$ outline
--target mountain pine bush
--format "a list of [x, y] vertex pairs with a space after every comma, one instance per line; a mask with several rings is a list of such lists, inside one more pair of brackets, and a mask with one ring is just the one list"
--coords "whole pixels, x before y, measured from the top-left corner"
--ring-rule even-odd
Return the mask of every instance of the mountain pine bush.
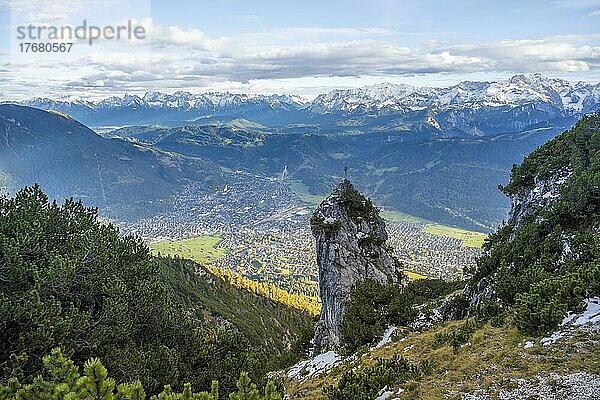
[[[0, 384], [0, 398], [4, 400], [23, 400], [27, 399], [48, 400], [64, 399], [75, 400], [144, 400], [148, 398], [142, 384], [139, 380], [128, 383], [117, 384], [115, 380], [108, 376], [108, 372], [99, 359], [93, 358], [85, 362], [82, 376], [73, 361], [65, 357], [60, 349], [56, 348], [48, 355], [43, 358], [44, 369], [43, 374], [39, 375], [29, 384], [23, 384], [16, 378], [12, 378], [5, 384]], [[265, 388], [264, 395], [260, 395], [256, 385], [252, 383], [246, 372], [242, 372], [236, 384], [238, 390], [229, 395], [230, 400], [282, 400], [281, 396], [277, 391], [273, 382], [269, 381]], [[165, 385], [161, 392], [156, 395], [150, 397], [150, 400], [219, 400], [219, 386], [218, 381], [213, 381], [209, 392], [193, 392], [190, 382], [185, 384], [181, 393], [172, 390], [171, 385]]]
[[371, 400], [377, 397], [382, 389], [386, 387], [396, 386], [409, 380], [418, 380], [432, 371], [431, 365], [426, 361], [419, 364], [413, 364], [404, 358], [396, 354], [390, 359], [377, 359], [373, 365], [363, 369], [355, 370], [351, 370], [344, 373], [336, 385], [325, 387], [323, 390], [329, 400], [345, 400], [349, 399], [358, 400]]

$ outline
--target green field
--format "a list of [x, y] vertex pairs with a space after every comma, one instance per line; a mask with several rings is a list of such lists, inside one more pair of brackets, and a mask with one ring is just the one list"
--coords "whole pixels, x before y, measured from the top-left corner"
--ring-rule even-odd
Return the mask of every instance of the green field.
[[399, 222], [424, 223], [427, 222], [426, 220], [407, 214], [397, 211], [381, 211], [380, 213], [381, 217], [388, 221]]
[[478, 248], [482, 246], [485, 238], [487, 237], [487, 234], [479, 232], [475, 232], [447, 226], [436, 224], [427, 224], [423, 229], [424, 232], [440, 236], [444, 236], [461, 240], [463, 241], [464, 246], [470, 247], [474, 247]]
[[178, 256], [182, 258], [190, 259], [199, 263], [204, 264], [214, 261], [226, 254], [226, 249], [216, 247], [221, 239], [217, 236], [201, 236], [193, 238], [170, 242], [163, 242], [153, 243], [149, 246], [154, 254], [160, 254], [164, 256]]
[[326, 196], [322, 195], [318, 195], [310, 194], [308, 187], [301, 182], [296, 180], [288, 180], [287, 183], [291, 190], [297, 195], [304, 201], [317, 206], [324, 200]]

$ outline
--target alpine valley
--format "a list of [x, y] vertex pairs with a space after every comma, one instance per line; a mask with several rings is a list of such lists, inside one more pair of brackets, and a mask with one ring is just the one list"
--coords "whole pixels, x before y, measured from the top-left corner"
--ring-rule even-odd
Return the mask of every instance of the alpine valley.
[[[177, 169], [180, 176], [169, 176], [169, 172], [155, 180], [156, 188], [125, 189], [124, 200], [109, 198], [106, 204], [94, 179], [86, 188], [85, 178], [65, 177], [68, 181], [79, 179], [90, 205], [115, 209], [115, 214], [124, 219], [120, 204], [132, 204], [126, 196], [132, 189], [152, 201], [163, 201], [178, 188], [183, 180], [219, 182], [219, 170], [241, 170], [263, 177], [280, 177], [284, 170], [288, 181], [296, 181], [309, 195], [324, 195], [338, 182], [345, 164], [350, 167], [353, 179], [382, 206], [424, 219], [487, 233], [505, 218], [510, 203], [494, 189], [498, 184], [506, 181], [511, 167], [538, 146], [574, 124], [581, 116], [600, 108], [600, 84], [573, 83], [536, 74], [515, 76], [502, 82], [464, 82], [448, 88], [418, 88], [405, 85], [383, 84], [349, 90], [336, 90], [309, 101], [286, 95], [269, 96], [222, 93], [193, 94], [186, 92], [168, 94], [149, 92], [142, 96], [111, 97], [101, 101], [32, 99], [18, 104], [40, 109], [59, 111], [92, 128], [106, 138], [119, 138], [111, 146], [126, 147], [123, 141], [134, 143], [130, 147], [150, 153]], [[83, 169], [109, 175], [114, 164], [109, 156], [119, 157], [121, 165], [128, 164], [141, 171], [147, 171], [135, 156], [103, 155], [99, 149], [94, 157], [88, 149], [88, 159], [98, 158], [99, 167]], [[36, 180], [17, 177], [29, 173], [20, 165], [14, 164], [14, 171], [4, 171], [13, 178], [12, 190]], [[64, 192], [50, 183], [44, 186], [50, 195], [80, 194], [70, 189]], [[4, 123], [20, 123], [10, 112], [3, 111]], [[44, 156], [63, 158], [59, 151], [43, 148]], [[45, 141], [65, 142], [59, 136], [47, 131]], [[186, 176], [191, 170], [202, 171], [203, 178]], [[66, 166], [47, 171], [54, 175], [70, 169]], [[124, 182], [128, 175], [115, 171]], [[109, 181], [104, 190], [114, 191]], [[10, 146], [10, 134], [3, 145]], [[205, 164], [189, 168], [193, 162]], [[138, 209], [129, 216], [139, 217]]]
[[328, 92], [308, 101], [297, 96], [183, 92], [132, 94], [95, 101], [81, 98], [37, 98], [0, 104], [0, 399], [51, 399], [262, 400], [301, 399], [353, 400], [418, 399], [600, 399], [600, 85], [527, 74], [496, 82], [464, 82], [446, 88], [385, 84]]

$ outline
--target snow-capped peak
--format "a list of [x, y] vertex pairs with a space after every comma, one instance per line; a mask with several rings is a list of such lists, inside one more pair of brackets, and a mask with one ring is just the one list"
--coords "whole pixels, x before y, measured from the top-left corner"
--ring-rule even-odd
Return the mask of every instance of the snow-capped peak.
[[542, 103], [571, 114], [586, 112], [600, 102], [600, 84], [594, 85], [582, 82], [573, 83], [566, 80], [547, 78], [538, 73], [515, 75], [507, 80], [496, 82], [478, 82], [464, 81], [456, 85], [444, 88], [424, 87], [414, 87], [409, 85], [385, 83], [344, 90], [335, 90], [317, 97], [311, 104], [311, 110], [316, 113], [351, 112], [359, 110], [398, 109], [453, 108], [457, 106], [467, 107], [480, 106], [519, 106], [532, 103]]
[[113, 96], [97, 102], [85, 101], [78, 98], [65, 98], [57, 100], [41, 98], [32, 99], [21, 103], [44, 109], [60, 109], [69, 112], [76, 108], [109, 110], [124, 107], [135, 109], [160, 109], [184, 111], [195, 111], [202, 116], [222, 111], [234, 113], [239, 109], [253, 110], [268, 109], [287, 111], [292, 110], [304, 110], [312, 115], [327, 114], [364, 114], [372, 116], [409, 113], [426, 111], [428, 118], [423, 117], [423, 121], [437, 129], [443, 128], [443, 123], [435, 116], [441, 112], [485, 108], [514, 109], [519, 108], [540, 110], [553, 116], [575, 116], [595, 111], [600, 106], [600, 85], [583, 82], [571, 82], [561, 79], [547, 78], [540, 74], [520, 74], [499, 82], [480, 82], [464, 81], [450, 87], [417, 87], [406, 84], [384, 83], [349, 89], [338, 89], [322, 94], [310, 101], [295, 95], [270, 95], [221, 92], [209, 92], [193, 93], [185, 91], [177, 91], [171, 94], [150, 90], [141, 97], [135, 94], [126, 94], [121, 97]]

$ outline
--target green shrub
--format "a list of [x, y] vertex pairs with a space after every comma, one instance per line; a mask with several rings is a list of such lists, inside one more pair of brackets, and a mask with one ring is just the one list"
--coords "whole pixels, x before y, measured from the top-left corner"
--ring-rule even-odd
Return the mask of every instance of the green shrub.
[[396, 386], [410, 380], [419, 380], [425, 375], [431, 373], [433, 367], [426, 360], [420, 364], [412, 364], [404, 358], [396, 354], [392, 359], [377, 359], [374, 365], [360, 370], [345, 372], [335, 386], [327, 386], [323, 390], [329, 400], [371, 400], [377, 397], [379, 392], [385, 387], [389, 387]]
[[517, 327], [523, 332], [531, 334], [542, 334], [555, 328], [562, 320], [568, 311], [580, 311], [582, 299], [587, 296], [600, 294], [598, 290], [600, 279], [600, 265], [596, 263], [582, 267], [580, 271], [569, 273], [565, 275], [548, 278], [532, 285], [528, 292], [517, 295], [514, 311]]
[[362, 195], [361, 193], [352, 186], [340, 194], [337, 202], [341, 205], [349, 216], [353, 219], [361, 218], [362, 220], [372, 221], [377, 217], [377, 210], [371, 200]]
[[482, 322], [475, 319], [468, 319], [459, 328], [447, 333], [438, 333], [434, 336], [433, 347], [438, 348], [447, 345], [452, 346], [454, 350], [456, 350], [466, 343], [468, 343], [473, 334], [478, 330], [482, 323]]
[[456, 281], [450, 282], [440, 279], [420, 279], [409, 282], [404, 289], [407, 293], [411, 293], [415, 298], [415, 302], [425, 303], [431, 300], [437, 299], [443, 296], [446, 296], [464, 287], [466, 282], [462, 281]]
[[394, 284], [385, 285], [371, 279], [357, 283], [351, 288], [350, 299], [346, 304], [344, 316], [340, 325], [341, 343], [344, 352], [350, 353], [362, 346], [370, 343], [390, 325], [405, 325], [412, 321], [416, 316], [414, 296], [410, 292], [405, 292], [401, 286]]
[[334, 234], [338, 232], [341, 227], [341, 222], [337, 220], [332, 223], [326, 223], [323, 217], [315, 213], [312, 216], [310, 221], [312, 232], [315, 234], [323, 232], [326, 238], [330, 238]]
[[483, 321], [490, 320], [503, 312], [504, 308], [499, 302], [491, 300], [483, 300], [478, 304], [470, 309], [471, 314], [474, 314], [478, 320]]
[[[44, 369], [43, 375], [39, 375], [29, 384], [22, 384], [17, 378], [13, 378], [5, 385], [0, 384], [0, 398], [8, 400], [34, 399], [45, 400], [65, 399], [80, 400], [146, 400], [147, 396], [142, 384], [139, 380], [128, 383], [117, 384], [116, 380], [108, 376], [108, 372], [99, 359], [93, 358], [85, 362], [82, 375], [73, 361], [65, 357], [60, 349], [56, 348], [48, 355], [43, 358]], [[278, 400], [282, 399], [273, 382], [269, 381], [265, 387], [264, 396], [260, 396], [255, 384], [251, 382], [246, 371], [241, 373], [236, 383], [237, 391], [230, 394], [229, 398], [233, 400]], [[185, 384], [181, 393], [174, 392], [168, 383], [158, 395], [152, 396], [150, 400], [219, 400], [219, 385], [217, 381], [213, 381], [208, 392], [193, 392], [192, 387], [189, 383]]]
[[[417, 315], [415, 306], [420, 305], [447, 295], [464, 286], [464, 281], [448, 282], [438, 279], [423, 279], [410, 282], [405, 287], [395, 284], [382, 284], [372, 280], [356, 283], [351, 290], [350, 298], [346, 305], [345, 313], [340, 326], [342, 352], [351, 353], [362, 346], [366, 346], [383, 333], [388, 326], [405, 326], [414, 321]], [[459, 295], [450, 300], [453, 306], [466, 311], [469, 305], [468, 299]]]

